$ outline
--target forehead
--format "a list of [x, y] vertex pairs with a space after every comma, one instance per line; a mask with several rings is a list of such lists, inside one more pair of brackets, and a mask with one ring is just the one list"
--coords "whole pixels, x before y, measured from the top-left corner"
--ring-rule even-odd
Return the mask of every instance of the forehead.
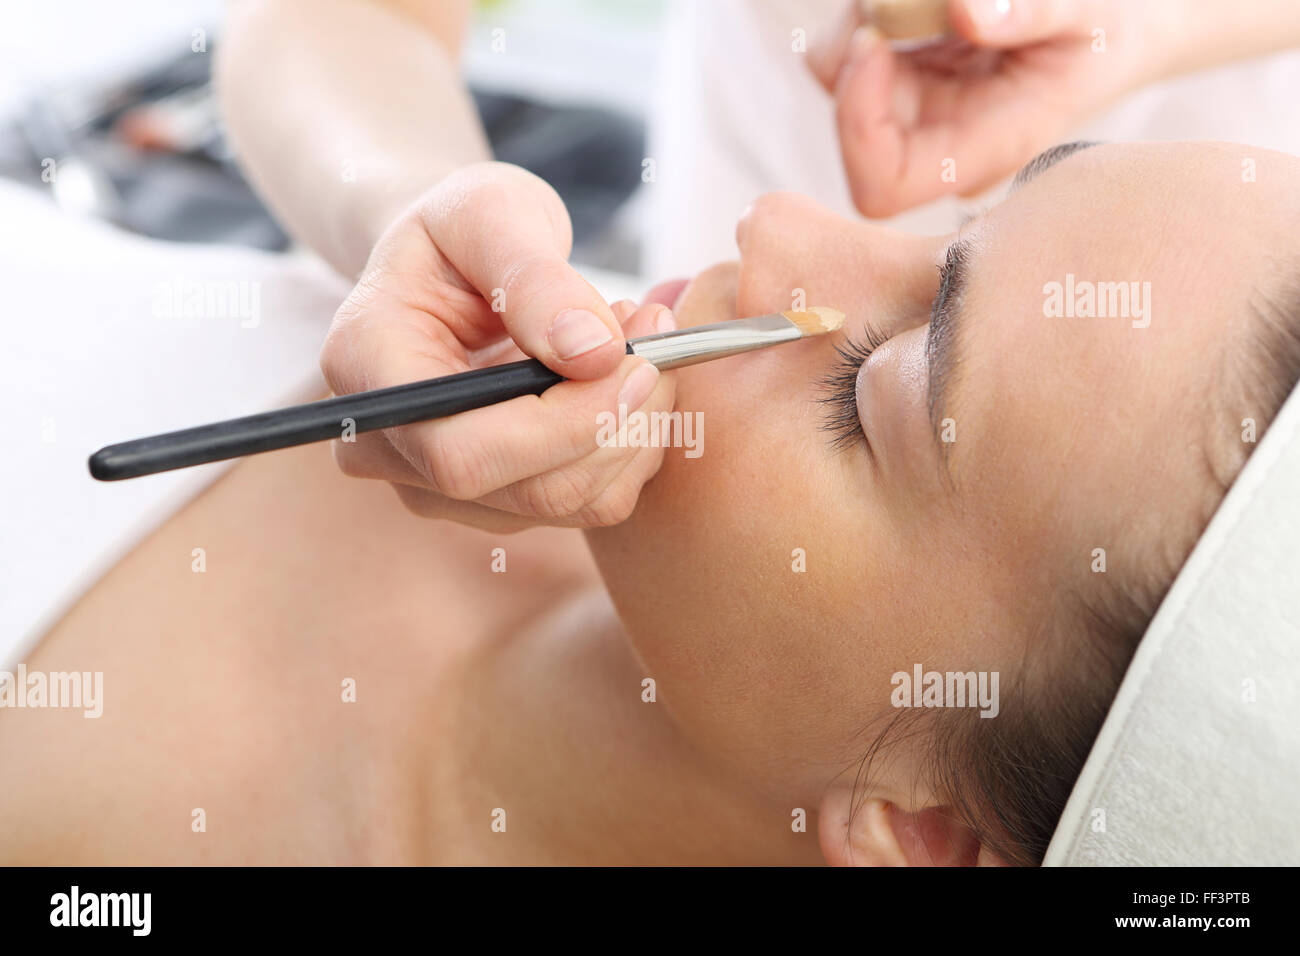
[[1100, 146], [1075, 154], [1045, 172], [967, 230], [972, 249], [961, 307], [960, 358], [939, 417], [950, 416], [957, 433], [949, 457], [957, 486], [998, 492], [996, 499], [1045, 508], [1045, 490], [1125, 496], [1149, 463], [1148, 450], [1166, 440], [1193, 439], [1206, 390], [1212, 386], [1216, 334], [1223, 334], [1225, 320], [1243, 310], [1251, 286], [1242, 248], [1250, 248], [1259, 199], [1241, 191], [1239, 154], [1213, 148], [1154, 146]]

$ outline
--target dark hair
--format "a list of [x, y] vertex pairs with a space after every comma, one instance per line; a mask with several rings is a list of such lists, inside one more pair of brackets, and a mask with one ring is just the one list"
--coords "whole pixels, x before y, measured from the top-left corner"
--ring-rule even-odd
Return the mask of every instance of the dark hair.
[[[1002, 861], [1015, 865], [1040, 865], [1070, 793], [1082, 769], [1140, 639], [1186, 558], [1249, 454], [1250, 446], [1239, 437], [1247, 419], [1253, 419], [1260, 438], [1300, 378], [1300, 263], [1277, 272], [1292, 278], [1285, 289], [1259, 290], [1252, 298], [1237, 348], [1227, 343], [1219, 354], [1217, 394], [1206, 452], [1206, 469], [1216, 485], [1212, 506], [1191, 526], [1194, 533], [1183, 541], [1167, 542], [1138, 565], [1103, 575], [1105, 589], [1090, 595], [1072, 593], [1058, 597], [1057, 612], [1029, 639], [1017, 673], [1013, 693], [1004, 694], [997, 720], [984, 720], [967, 708], [943, 709], [926, 718], [928, 782], [948, 811]], [[869, 773], [872, 762], [908, 728], [907, 738], [923, 728], [912, 724], [920, 710], [897, 716], [874, 740], [858, 772], [859, 782]]]

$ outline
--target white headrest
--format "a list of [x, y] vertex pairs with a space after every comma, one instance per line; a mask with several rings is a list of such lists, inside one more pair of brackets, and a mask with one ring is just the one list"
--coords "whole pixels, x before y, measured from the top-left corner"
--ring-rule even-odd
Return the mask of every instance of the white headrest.
[[1294, 865], [1300, 862], [1300, 391], [1295, 389], [1259, 443], [1171, 587], [1138, 648], [1062, 816], [1045, 857], [1045, 865]]

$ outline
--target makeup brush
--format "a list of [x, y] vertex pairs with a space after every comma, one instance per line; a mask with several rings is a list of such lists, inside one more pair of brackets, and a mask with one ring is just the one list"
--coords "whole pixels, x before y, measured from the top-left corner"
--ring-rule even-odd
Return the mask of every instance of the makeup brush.
[[[565, 379], [535, 359], [530, 359], [372, 391], [366, 391], [106, 446], [89, 457], [90, 475], [101, 481], [119, 480], [341, 437], [348, 419], [357, 433], [439, 418], [528, 394], [539, 394]], [[819, 307], [699, 326], [629, 340], [627, 352], [644, 358], [663, 371], [839, 330], [845, 315], [834, 309]]]

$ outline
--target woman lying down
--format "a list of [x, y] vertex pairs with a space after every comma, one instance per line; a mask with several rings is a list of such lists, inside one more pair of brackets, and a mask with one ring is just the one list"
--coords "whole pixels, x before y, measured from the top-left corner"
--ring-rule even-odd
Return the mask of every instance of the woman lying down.
[[[1008, 199], [951, 235], [922, 240], [836, 217], [795, 194], [762, 197], [738, 226], [740, 262], [708, 269], [670, 301], [681, 326], [790, 308], [791, 289], [849, 314], [842, 333], [663, 374], [641, 408], [674, 406], [708, 422], [698, 456], [678, 447], [630, 452], [629, 465], [653, 476], [618, 505], [555, 497], [555, 524], [518, 535], [414, 519], [407, 509], [442, 514], [425, 494], [341, 475], [323, 444], [248, 459], [181, 511], [95, 585], [25, 661], [32, 671], [103, 671], [106, 703], [98, 721], [69, 710], [0, 709], [0, 748], [11, 785], [0, 789], [0, 855], [5, 863], [235, 862], [1037, 864], [1139, 638], [1217, 505], [1300, 374], [1300, 160], [1224, 144], [1063, 146], [1029, 164]], [[510, 498], [505, 467], [492, 488], [448, 481], [468, 524]], [[651, 331], [664, 304], [617, 307], [630, 335]], [[191, 571], [194, 544], [205, 546], [206, 573]]]

